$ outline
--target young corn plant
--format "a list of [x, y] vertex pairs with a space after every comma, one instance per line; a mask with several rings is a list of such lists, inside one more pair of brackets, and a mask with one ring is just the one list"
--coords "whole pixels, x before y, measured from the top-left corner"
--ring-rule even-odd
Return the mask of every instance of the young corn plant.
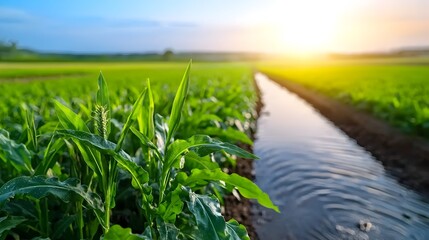
[[[62, 224], [63, 228], [71, 228], [76, 237], [90, 239], [100, 236], [105, 239], [129, 238], [134, 239], [249, 239], [246, 229], [235, 220], [226, 221], [221, 214], [219, 196], [204, 195], [205, 191], [212, 182], [228, 191], [237, 190], [242, 196], [256, 200], [263, 206], [279, 211], [267, 195], [251, 181], [236, 174], [225, 174], [213, 159], [216, 153], [224, 154], [253, 159], [257, 157], [232, 144], [220, 141], [205, 135], [194, 135], [187, 139], [175, 139], [175, 133], [179, 128], [190, 82], [190, 63], [186, 70], [174, 99], [168, 121], [156, 113], [150, 81], [147, 81], [147, 87], [138, 97], [116, 140], [115, 136], [111, 136], [112, 108], [106, 82], [101, 74], [98, 80], [98, 90], [93, 112], [93, 132], [80, 116], [58, 101], [54, 102], [61, 127], [52, 138], [45, 152], [45, 156], [34, 172], [33, 176], [16, 178], [3, 185], [0, 189], [0, 207], [16, 196], [24, 196], [38, 200], [53, 196], [73, 206], [70, 211], [73, 217]], [[118, 191], [119, 177], [123, 173], [127, 174], [131, 180], [128, 187], [119, 190], [121, 194], [130, 192], [137, 197], [135, 201], [141, 214], [137, 223], [138, 229], [124, 228], [120, 224], [111, 223]], [[77, 162], [70, 164], [77, 169], [79, 160], [81, 172], [63, 181], [45, 176], [55, 163], [54, 156], [65, 144]], [[0, 227], [3, 223], [8, 224], [7, 231], [27, 220], [13, 215], [0, 219]], [[49, 223], [49, 204], [44, 203], [39, 220]], [[126, 152], [124, 146], [125, 142], [137, 142], [140, 148], [135, 152]], [[42, 238], [50, 235], [49, 226], [46, 226], [47, 231], [41, 232]], [[101, 226], [101, 233], [97, 230]]]
[[[18, 143], [11, 139], [8, 132], [2, 129], [0, 131], [0, 159], [4, 161], [2, 168], [2, 173], [7, 169], [8, 175], [0, 174], [0, 178], [12, 179], [2, 185], [0, 189], [0, 239], [4, 239], [7, 235], [14, 236], [12, 229], [19, 228], [21, 238], [30, 238], [34, 236], [58, 238], [67, 230], [68, 226], [74, 224], [72, 220], [76, 219], [77, 209], [81, 209], [84, 202], [87, 209], [93, 209], [97, 214], [102, 211], [101, 199], [95, 194], [79, 183], [82, 173], [73, 175], [76, 171], [83, 172], [81, 168], [71, 167], [66, 180], [57, 169], [52, 171], [55, 161], [55, 156], [65, 144], [62, 140], [53, 138], [51, 133], [50, 142], [46, 147], [38, 144], [49, 139], [36, 130], [35, 114], [24, 105], [22, 114], [25, 120], [22, 135], [25, 143]], [[63, 214], [57, 214], [53, 216], [49, 209], [70, 202], [77, 205], [64, 209]], [[49, 171], [51, 176], [55, 171], [57, 177], [45, 177]]]

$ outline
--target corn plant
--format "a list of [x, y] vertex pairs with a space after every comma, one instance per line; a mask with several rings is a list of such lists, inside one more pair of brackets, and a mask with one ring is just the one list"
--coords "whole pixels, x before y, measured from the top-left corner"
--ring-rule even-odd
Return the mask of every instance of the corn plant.
[[[0, 144], [11, 147], [0, 158], [17, 162], [13, 165], [16, 171], [25, 171], [28, 176], [17, 177], [4, 184], [0, 189], [0, 209], [8, 214], [0, 219], [0, 236], [5, 237], [14, 229], [26, 231], [26, 236], [50, 237], [54, 239], [74, 238], [87, 239], [97, 238], [112, 239], [124, 238], [129, 239], [249, 239], [245, 227], [234, 220], [226, 221], [221, 214], [219, 201], [220, 196], [207, 195], [211, 182], [228, 191], [237, 190], [244, 197], [257, 200], [261, 205], [279, 211], [267, 194], [262, 191], [251, 181], [238, 175], [224, 173], [219, 166], [212, 158], [215, 154], [234, 155], [239, 157], [253, 159], [257, 157], [232, 144], [218, 140], [206, 135], [194, 135], [186, 139], [176, 139], [176, 133], [180, 125], [190, 83], [190, 65], [189, 63], [175, 96], [168, 119], [155, 113], [155, 104], [150, 82], [147, 80], [147, 87], [137, 98], [126, 120], [118, 134], [112, 134], [112, 110], [107, 84], [101, 72], [98, 81], [98, 89], [92, 115], [92, 124], [89, 128], [87, 122], [60, 101], [53, 100], [60, 125], [54, 133], [50, 135], [49, 144], [43, 151], [36, 167], [32, 167], [31, 160], [35, 157], [23, 145], [16, 144], [4, 133], [0, 132]], [[126, 228], [114, 222], [116, 199], [124, 197], [135, 201], [126, 203], [137, 207], [139, 215], [133, 228]], [[72, 161], [68, 162], [69, 171], [65, 173], [53, 170], [59, 167], [64, 148]], [[28, 124], [28, 139], [34, 139], [34, 125], [29, 117]], [[126, 151], [123, 145], [138, 143], [138, 148], [135, 152]], [[61, 202], [66, 206], [62, 212], [53, 214], [52, 208], [61, 206]], [[22, 214], [26, 205], [35, 210], [35, 214]], [[119, 184], [125, 182], [127, 186], [118, 188]], [[37, 138], [33, 145], [37, 151]], [[62, 219], [55, 224], [53, 219]]]

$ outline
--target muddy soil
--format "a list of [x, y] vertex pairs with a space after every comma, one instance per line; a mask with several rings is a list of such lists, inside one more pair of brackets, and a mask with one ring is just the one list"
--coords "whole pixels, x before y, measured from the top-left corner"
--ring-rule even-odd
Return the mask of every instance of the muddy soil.
[[[257, 235], [256, 231], [253, 225], [255, 216], [252, 210], [252, 205], [253, 203], [249, 200], [243, 197], [239, 200], [232, 195], [225, 196], [225, 210], [224, 215], [227, 221], [232, 218], [236, 219], [239, 223], [244, 225], [248, 232], [250, 239], [255, 240], [259, 239]], [[237, 164], [235, 169], [231, 169], [231, 173], [236, 173], [242, 176], [252, 180], [254, 179], [253, 166], [253, 160], [237, 158]], [[254, 80], [254, 85], [258, 95], [257, 105], [256, 106], [257, 115], [258, 117], [264, 104], [261, 101], [259, 88]], [[250, 152], [253, 152], [252, 146], [243, 144], [240, 145], [240, 147]], [[251, 139], [254, 140], [256, 131], [251, 133]]]

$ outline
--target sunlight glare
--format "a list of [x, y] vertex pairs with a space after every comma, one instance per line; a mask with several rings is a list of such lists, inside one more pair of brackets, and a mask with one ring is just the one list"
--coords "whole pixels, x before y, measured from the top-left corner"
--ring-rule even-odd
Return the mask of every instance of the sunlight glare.
[[281, 9], [276, 22], [276, 32], [279, 43], [283, 51], [293, 52], [302, 54], [326, 51], [334, 44], [335, 40], [340, 34], [341, 19], [347, 12], [346, 10], [352, 6], [354, 1], [344, 1], [334, 0], [320, 1], [303, 0], [299, 1], [287, 1], [282, 3]]

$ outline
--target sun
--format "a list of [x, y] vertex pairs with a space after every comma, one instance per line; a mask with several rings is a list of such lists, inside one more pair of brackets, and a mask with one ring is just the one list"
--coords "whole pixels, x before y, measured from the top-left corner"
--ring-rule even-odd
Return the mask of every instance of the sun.
[[294, 49], [300, 52], [309, 52], [320, 51], [324, 49], [329, 47], [329, 45], [333, 39], [336, 32], [336, 30], [333, 23], [322, 18], [318, 18], [314, 16], [307, 18], [301, 16], [293, 17], [288, 16], [285, 21], [280, 25], [278, 27], [279, 40], [289, 49]]
[[339, 1], [335, 0], [319, 1], [302, 0], [300, 1], [285, 1], [281, 7], [282, 9], [276, 20], [275, 27], [276, 36], [283, 51], [298, 53], [309, 53], [329, 51], [341, 31], [340, 27], [341, 20], [345, 13], [343, 4]]

